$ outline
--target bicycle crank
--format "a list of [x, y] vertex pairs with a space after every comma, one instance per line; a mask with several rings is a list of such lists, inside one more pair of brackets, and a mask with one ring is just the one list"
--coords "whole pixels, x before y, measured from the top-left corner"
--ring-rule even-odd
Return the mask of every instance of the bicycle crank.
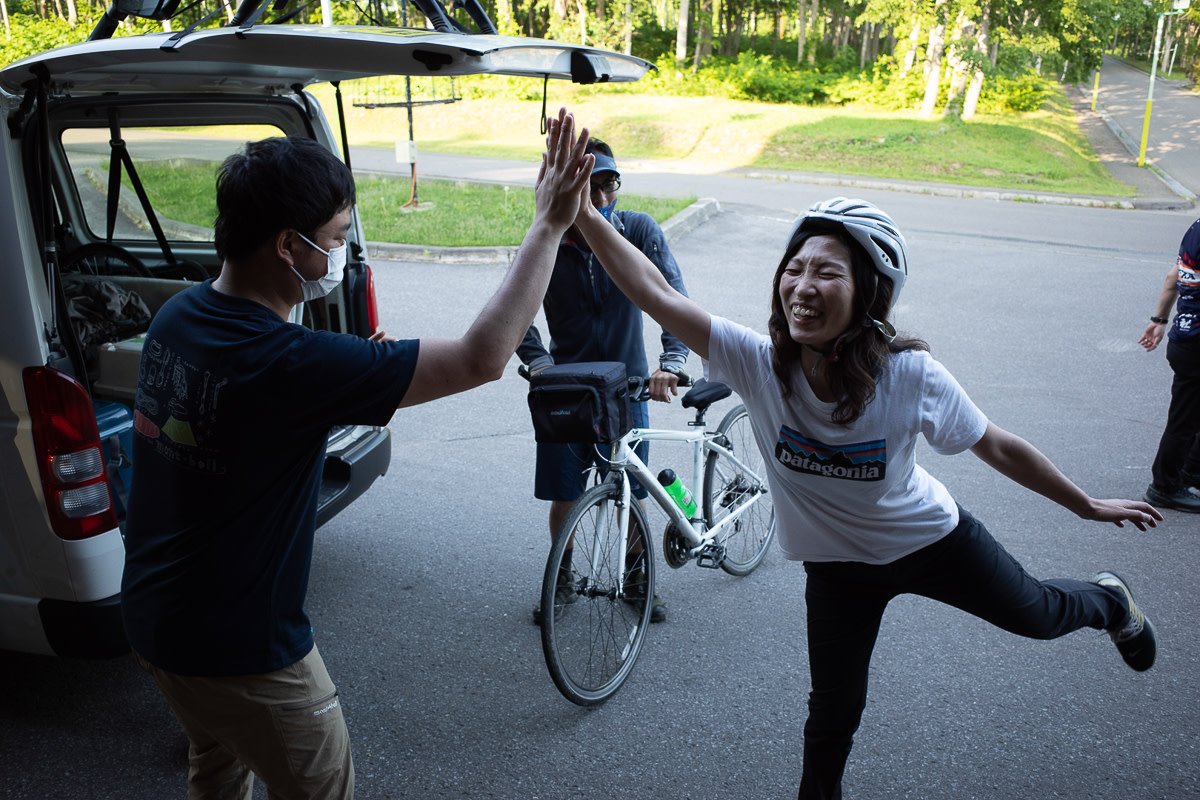
[[691, 558], [687, 544], [677, 525], [673, 522], [669, 522], [663, 534], [663, 555], [668, 566], [677, 569], [685, 565]]

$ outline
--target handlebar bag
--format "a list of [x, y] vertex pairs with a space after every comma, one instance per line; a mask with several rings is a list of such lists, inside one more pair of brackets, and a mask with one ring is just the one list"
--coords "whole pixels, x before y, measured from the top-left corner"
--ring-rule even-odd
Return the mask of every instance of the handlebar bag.
[[531, 376], [528, 400], [534, 427], [536, 441], [540, 443], [610, 443], [624, 436], [632, 427], [630, 397], [625, 364], [621, 362], [581, 362], [551, 366]]

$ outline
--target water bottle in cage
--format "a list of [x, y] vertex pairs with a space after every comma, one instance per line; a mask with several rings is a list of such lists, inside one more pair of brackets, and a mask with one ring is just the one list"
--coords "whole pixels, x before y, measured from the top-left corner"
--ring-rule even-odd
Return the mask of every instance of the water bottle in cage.
[[697, 512], [697, 505], [691, 493], [682, 481], [670, 468], [662, 470], [658, 475], [657, 479], [667, 493], [689, 519], [694, 518]]

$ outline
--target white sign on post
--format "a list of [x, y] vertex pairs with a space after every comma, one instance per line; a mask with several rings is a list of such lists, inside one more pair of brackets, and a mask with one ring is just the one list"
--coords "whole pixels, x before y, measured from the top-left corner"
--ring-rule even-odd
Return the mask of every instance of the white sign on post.
[[1174, 11], [1186, 11], [1190, 6], [1190, 0], [1174, 0], [1173, 7]]

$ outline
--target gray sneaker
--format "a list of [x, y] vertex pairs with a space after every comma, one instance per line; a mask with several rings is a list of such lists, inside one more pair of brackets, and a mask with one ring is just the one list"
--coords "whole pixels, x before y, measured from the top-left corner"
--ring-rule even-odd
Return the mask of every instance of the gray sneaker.
[[1153, 666], [1156, 656], [1156, 638], [1153, 626], [1134, 601], [1131, 591], [1123, 579], [1111, 572], [1101, 572], [1092, 579], [1092, 583], [1121, 592], [1127, 600], [1129, 611], [1129, 619], [1121, 626], [1108, 629], [1108, 633], [1127, 665], [1136, 671], [1146, 671]]
[[1158, 508], [1166, 508], [1191, 513], [1200, 513], [1200, 493], [1188, 486], [1182, 486], [1173, 493], [1164, 492], [1151, 484], [1147, 489], [1144, 496], [1146, 502]]

